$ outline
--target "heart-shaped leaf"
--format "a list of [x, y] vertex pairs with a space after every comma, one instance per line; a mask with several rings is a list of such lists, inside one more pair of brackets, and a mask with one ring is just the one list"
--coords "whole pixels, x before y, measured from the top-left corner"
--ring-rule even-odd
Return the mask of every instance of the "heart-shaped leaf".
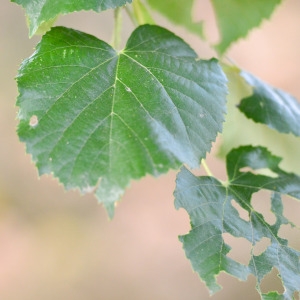
[[182, 40], [170, 32], [158, 26], [145, 25], [136, 29], [130, 37], [124, 50], [118, 53], [110, 46], [94, 37], [81, 32], [61, 27], [54, 28], [43, 37], [32, 56], [23, 62], [17, 79], [20, 94], [17, 103], [20, 108], [19, 115], [20, 121], [18, 132], [20, 139], [25, 142], [41, 174], [51, 172], [68, 188], [80, 188], [83, 192], [96, 189], [96, 195], [104, 204], [112, 217], [114, 205], [132, 178], [138, 179], [147, 174], [157, 176], [185, 163], [192, 167], [198, 167], [201, 160], [206, 155], [222, 126], [226, 95], [226, 79], [216, 60], [204, 61], [198, 60], [193, 50]]
[[[283, 206], [281, 198], [281, 193], [300, 199], [300, 177], [294, 174], [285, 172], [279, 168], [280, 158], [273, 156], [263, 147], [244, 146], [233, 150], [227, 155], [227, 171], [229, 182], [225, 185], [213, 177], [196, 177], [184, 167], [178, 175], [175, 196], [175, 204], [177, 208], [183, 207], [188, 213], [191, 221], [191, 231], [186, 235], [180, 237], [187, 257], [191, 260], [194, 269], [206, 283], [211, 293], [215, 292], [220, 289], [215, 278], [222, 270], [242, 280], [246, 280], [249, 274], [253, 274], [258, 280], [257, 288], [263, 299], [281, 299], [282, 295], [273, 292], [263, 295], [260, 289], [260, 284], [263, 278], [276, 266], [285, 289], [283, 299], [292, 299], [294, 292], [300, 292], [300, 252], [290, 247], [288, 241], [278, 236], [280, 226], [284, 224], [292, 224], [283, 215]], [[238, 262], [228, 256], [231, 247], [225, 242], [223, 236], [224, 232], [236, 237], [242, 237], [248, 240], [252, 245], [249, 264], [245, 265]], [[268, 190], [273, 192], [271, 199], [271, 210], [276, 218], [276, 222], [272, 225], [267, 222], [262, 214], [256, 211], [251, 204], [252, 195], [262, 189]], [[255, 255], [253, 250], [258, 242], [264, 237], [270, 239], [270, 244], [260, 255]], [[249, 220], [242, 219], [233, 205], [233, 201], [247, 212]], [[267, 176], [255, 173], [261, 169], [269, 169], [275, 177]], [[248, 167], [251, 171], [242, 171]]]

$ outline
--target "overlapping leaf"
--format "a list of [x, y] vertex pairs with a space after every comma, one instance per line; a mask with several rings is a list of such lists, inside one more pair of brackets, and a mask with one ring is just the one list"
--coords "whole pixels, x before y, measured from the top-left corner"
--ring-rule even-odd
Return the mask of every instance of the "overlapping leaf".
[[99, 12], [112, 8], [119, 7], [132, 2], [132, 0], [105, 0], [101, 1], [97, 0], [66, 0], [62, 1], [50, 0], [10, 0], [20, 5], [25, 9], [28, 20], [29, 26], [29, 37], [40, 31], [44, 32], [49, 30], [57, 16], [61, 14], [67, 14], [73, 12], [84, 10], [93, 10]]
[[241, 99], [250, 97], [253, 93], [253, 89], [241, 75], [241, 69], [232, 66], [223, 65], [223, 69], [228, 79], [228, 85], [229, 91], [227, 105], [228, 117], [223, 125], [223, 129], [221, 138], [221, 142], [219, 145], [219, 151], [218, 155], [225, 159], [227, 153], [232, 149], [246, 144], [260, 145], [268, 148], [270, 151], [283, 158], [281, 166], [287, 171], [298, 173], [300, 169], [300, 160], [295, 160], [294, 157], [297, 157], [300, 152], [300, 143], [299, 138], [291, 134], [282, 134], [261, 123], [256, 123], [250, 119], [249, 119], [238, 109]]
[[61, 27], [54, 28], [43, 37], [34, 54], [22, 63], [17, 80], [20, 94], [18, 100], [20, 122], [18, 132], [21, 140], [27, 143], [27, 151], [31, 153], [41, 174], [53, 172], [67, 188], [79, 188], [83, 191], [96, 189], [97, 196], [104, 204], [112, 217], [114, 204], [119, 198], [131, 179], [138, 179], [146, 174], [159, 175], [184, 163], [196, 168], [200, 161], [211, 148], [211, 143], [221, 129], [225, 107], [226, 79], [216, 60], [204, 61], [197, 60], [196, 54], [186, 43], [167, 30], [157, 26], [144, 25], [136, 29], [130, 37], [124, 50], [118, 53], [112, 47], [92, 36], [73, 30]]
[[246, 116], [256, 122], [265, 124], [271, 128], [283, 133], [292, 133], [296, 136], [300, 136], [300, 104], [294, 97], [283, 91], [272, 87], [249, 73], [241, 72], [241, 75], [253, 89], [253, 94], [250, 96], [243, 99], [238, 107]]
[[233, 0], [211, 0], [213, 5], [219, 29], [221, 36], [221, 40], [217, 46], [216, 44], [216, 50], [222, 55], [232, 43], [240, 38], [245, 37], [252, 28], [259, 26], [262, 21], [269, 18], [277, 5], [282, 1], [280, 0], [270, 0], [266, 1], [256, 0], [245, 0], [241, 1]]
[[[277, 236], [281, 225], [290, 223], [283, 215], [283, 209], [280, 195], [285, 194], [300, 199], [300, 177], [294, 174], [285, 172], [279, 168], [280, 158], [271, 155], [265, 148], [259, 147], [246, 146], [231, 151], [227, 157], [227, 170], [229, 182], [226, 186], [213, 177], [196, 177], [184, 167], [178, 175], [175, 196], [175, 207], [186, 209], [190, 217], [192, 230], [186, 235], [180, 237], [187, 256], [191, 261], [194, 268], [207, 285], [212, 294], [221, 288], [217, 283], [215, 278], [222, 270], [240, 279], [245, 280], [249, 274], [253, 274], [258, 280], [258, 291], [260, 292], [259, 284], [266, 274], [270, 272], [273, 267], [277, 268], [285, 289], [283, 299], [292, 299], [294, 292], [300, 291], [300, 252], [288, 246], [288, 241]], [[224, 241], [222, 233], [228, 233], [235, 237], [244, 237], [252, 244], [251, 258], [248, 265], [244, 265], [228, 257], [230, 247]], [[251, 203], [252, 195], [262, 189], [273, 191], [271, 200], [273, 212], [277, 221], [272, 225], [265, 220], [263, 215], [255, 211]], [[253, 248], [263, 237], [270, 238], [270, 244], [265, 251], [258, 255], [253, 255]], [[249, 221], [242, 219], [232, 204], [233, 200], [249, 213]], [[275, 178], [254, 173], [256, 169], [270, 169], [276, 176]], [[278, 299], [278, 294], [272, 292], [261, 296], [265, 299]], [[242, 172], [244, 167], [250, 168], [254, 171]]]
[[183, 1], [179, 0], [163, 0], [165, 1], [157, 0], [147, 0], [150, 6], [166, 17], [172, 22], [179, 25], [183, 26], [191, 32], [203, 37], [203, 22], [193, 22], [193, 12], [194, 0], [187, 0]]

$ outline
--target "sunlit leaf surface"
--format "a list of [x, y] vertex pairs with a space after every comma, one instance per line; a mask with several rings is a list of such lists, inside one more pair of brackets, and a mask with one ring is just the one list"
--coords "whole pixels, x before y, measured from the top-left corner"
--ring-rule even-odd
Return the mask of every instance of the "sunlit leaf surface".
[[147, 0], [150, 6], [166, 17], [172, 22], [179, 25], [183, 26], [191, 32], [195, 33], [201, 37], [203, 37], [203, 22], [196, 22], [193, 20], [194, 4], [195, 0], [187, 0], [183, 1], [179, 0], [163, 0], [165, 1], [157, 0]]
[[258, 0], [245, 0], [241, 1], [237, 0], [211, 0], [213, 5], [219, 29], [221, 37], [221, 39], [218, 45], [216, 45], [216, 50], [222, 55], [232, 43], [241, 38], [245, 37], [250, 30], [260, 25], [263, 20], [269, 18], [277, 5], [282, 1], [280, 0], [268, 0], [264, 1]]

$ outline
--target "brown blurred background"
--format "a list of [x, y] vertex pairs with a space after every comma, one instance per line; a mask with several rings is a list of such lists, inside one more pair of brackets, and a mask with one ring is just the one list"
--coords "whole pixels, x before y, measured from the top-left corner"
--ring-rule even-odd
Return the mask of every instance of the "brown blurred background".
[[[15, 105], [17, 90], [14, 78], [21, 60], [30, 55], [39, 37], [29, 40], [23, 9], [7, 0], [2, 0], [0, 6], [0, 86], [0, 220], [0, 300], [42, 300], [125, 299], [162, 300], [209, 299], [208, 291], [190, 267], [177, 236], [189, 232], [189, 219], [183, 210], [176, 211], [173, 205], [173, 195], [175, 171], [158, 179], [146, 178], [132, 184], [119, 204], [113, 221], [109, 221], [103, 207], [99, 206], [92, 195], [80, 196], [78, 192], [66, 191], [49, 175], [39, 179], [35, 168], [15, 133], [17, 109]], [[300, 99], [300, 16], [300, 2], [296, 0], [286, 0], [276, 10], [271, 22], [264, 22], [260, 30], [253, 30], [247, 40], [238, 42], [229, 52], [229, 56], [243, 68], [256, 74], [266, 81], [288, 91]], [[100, 15], [93, 13], [81, 13], [60, 17], [57, 24], [75, 28], [95, 35], [109, 43], [111, 37], [112, 13], [106, 12]], [[255, 280], [251, 276], [246, 284], [226, 275], [220, 274], [218, 281], [225, 287], [211, 299], [260, 299], [254, 290]], [[207, 30], [213, 38], [213, 42], [217, 41], [217, 35], [208, 0], [200, 0], [195, 2], [199, 13], [195, 18], [203, 17], [208, 20]], [[233, 246], [232, 254], [241, 262], [249, 260], [249, 244], [242, 239], [229, 238], [228, 242]], [[194, 36], [179, 28], [177, 33], [192, 45], [201, 57], [208, 58], [214, 54]], [[208, 162], [215, 174], [224, 177], [224, 167], [220, 161], [209, 158]], [[300, 250], [299, 233], [293, 231], [290, 235], [292, 245]], [[124, 15], [124, 40], [128, 37], [133, 27]], [[266, 289], [279, 283], [274, 273], [265, 283]], [[295, 204], [291, 202], [290, 216], [299, 223]], [[173, 30], [174, 26], [162, 21], [163, 25]], [[203, 2], [205, 9], [199, 10]], [[267, 206], [260, 209], [268, 211]]]

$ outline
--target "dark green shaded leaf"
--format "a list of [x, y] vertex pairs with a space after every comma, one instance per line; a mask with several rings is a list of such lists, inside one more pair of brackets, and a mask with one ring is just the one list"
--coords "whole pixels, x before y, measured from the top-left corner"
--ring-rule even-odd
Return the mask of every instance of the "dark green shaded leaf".
[[221, 37], [220, 43], [215, 47], [219, 54], [223, 54], [234, 41], [246, 36], [250, 29], [259, 26], [262, 21], [269, 18], [277, 5], [282, 1], [280, 0], [269, 0], [265, 1], [257, 0], [245, 0], [241, 1], [233, 0], [211, 0], [213, 5]]
[[[281, 224], [291, 224], [283, 215], [283, 210], [281, 194], [289, 195], [300, 200], [300, 177], [294, 174], [285, 172], [279, 168], [280, 158], [272, 155], [263, 147], [244, 146], [232, 151], [227, 155], [227, 171], [229, 180], [226, 186], [213, 177], [196, 177], [184, 167], [178, 175], [175, 196], [175, 204], [177, 208], [183, 207], [189, 214], [192, 228], [189, 234], [180, 237], [187, 256], [191, 261], [194, 269], [206, 283], [211, 293], [216, 292], [220, 287], [217, 283], [215, 278], [222, 270], [242, 280], [246, 279], [249, 274], [253, 274], [258, 280], [257, 289], [262, 296], [259, 285], [262, 280], [274, 267], [278, 269], [279, 274], [285, 288], [284, 299], [292, 299], [293, 293], [300, 290], [300, 252], [288, 246], [287, 240], [280, 238], [278, 234]], [[225, 243], [222, 233], [228, 233], [235, 237], [242, 237], [246, 239], [252, 244], [251, 257], [248, 265], [244, 265], [226, 256], [231, 248]], [[262, 189], [272, 191], [271, 208], [276, 218], [276, 222], [272, 225], [265, 220], [263, 215], [255, 210], [251, 203], [252, 195]], [[253, 247], [264, 237], [270, 239], [270, 245], [259, 255], [253, 255]], [[232, 204], [233, 200], [248, 212], [249, 221], [242, 219]], [[259, 170], [266, 168], [276, 174], [276, 178], [254, 173]], [[247, 172], [241, 171], [246, 167], [251, 169]]]
[[219, 151], [218, 155], [224, 158], [231, 149], [247, 144], [260, 145], [266, 147], [275, 154], [283, 158], [281, 166], [290, 172], [299, 173], [300, 167], [300, 160], [295, 160], [294, 157], [297, 157], [300, 152], [300, 142], [298, 138], [291, 134], [282, 134], [260, 123], [256, 123], [250, 119], [247, 118], [237, 107], [241, 100], [241, 99], [250, 97], [253, 93], [253, 90], [241, 75], [241, 70], [233, 66], [223, 65], [223, 69], [228, 79], [228, 85], [229, 91], [227, 104], [228, 116], [224, 124], [219, 147]]
[[20, 94], [17, 103], [20, 108], [18, 133], [22, 141], [26, 142], [27, 150], [33, 157], [41, 174], [51, 172], [68, 188], [80, 188], [83, 192], [96, 190], [96, 195], [104, 204], [112, 217], [114, 204], [132, 179], [138, 179], [147, 174], [157, 176], [166, 172], [171, 168], [178, 168], [183, 162], [192, 167], [197, 167], [221, 129], [225, 107], [226, 79], [216, 60], [206, 61], [198, 60], [193, 50], [182, 40], [170, 32], [158, 26], [144, 25], [135, 30], [130, 37], [124, 50], [117, 53], [112, 47], [92, 36], [73, 30], [61, 27], [54, 28], [43, 37], [34, 54], [22, 63], [17, 80]]
[[43, 33], [50, 29], [58, 15], [70, 13], [83, 10], [91, 10], [99, 12], [112, 8], [119, 7], [132, 2], [132, 0], [105, 0], [101, 1], [97, 0], [66, 0], [62, 1], [50, 0], [47, 1], [43, 0], [10, 0], [20, 5], [25, 9], [28, 20], [29, 26], [29, 37], [33, 36], [36, 32]]
[[243, 99], [238, 107], [246, 116], [256, 122], [265, 124], [271, 128], [283, 133], [292, 133], [296, 136], [300, 136], [300, 105], [295, 98], [283, 91], [270, 86], [249, 73], [241, 72], [241, 76], [245, 79], [248, 84], [253, 87], [253, 94], [250, 96]]
[[195, 1], [193, 0], [177, 1], [179, 0], [163, 0], [165, 1], [157, 0], [147, 0], [150, 6], [166, 17], [172, 22], [179, 25], [183, 26], [191, 32], [203, 37], [203, 22], [194, 22], [192, 14], [193, 12], [193, 6]]

